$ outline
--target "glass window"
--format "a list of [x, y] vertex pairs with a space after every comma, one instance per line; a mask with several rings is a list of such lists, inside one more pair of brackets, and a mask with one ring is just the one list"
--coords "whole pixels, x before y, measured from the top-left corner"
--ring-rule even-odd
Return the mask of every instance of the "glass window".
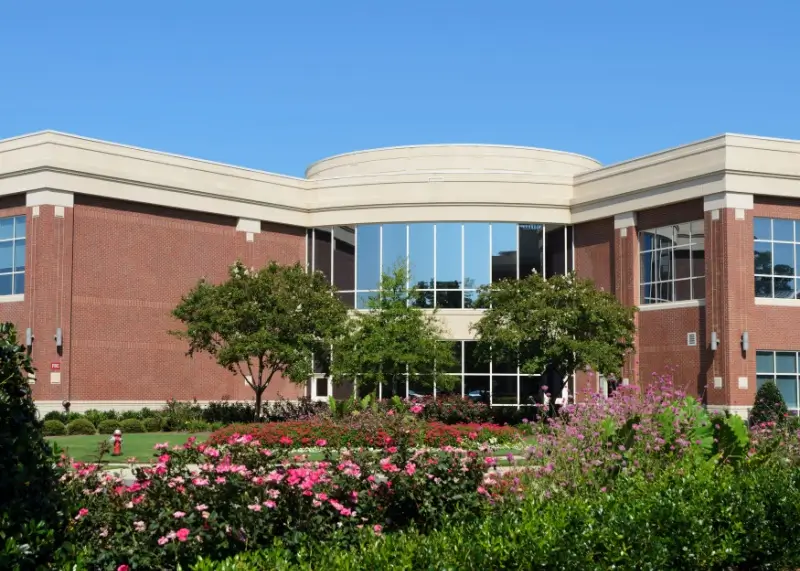
[[464, 375], [464, 396], [474, 401], [490, 404], [490, 377], [487, 375]]
[[434, 275], [434, 225], [430, 223], [409, 224], [409, 258], [411, 282], [421, 289], [433, 289]]
[[782, 219], [754, 218], [754, 257], [755, 297], [795, 299], [799, 296], [796, 286], [800, 280], [800, 271], [798, 271], [798, 255], [800, 255], [800, 236], [795, 231], [796, 221]]
[[698, 220], [665, 227], [645, 230], [639, 233], [640, 253], [641, 304], [647, 304], [698, 299], [704, 299], [705, 291], [704, 220]]
[[515, 374], [514, 376], [492, 376], [492, 384], [491, 405], [518, 405], [517, 392], [517, 386], [518, 378]]
[[380, 277], [380, 225], [363, 225], [357, 227], [356, 234], [356, 239], [357, 257], [356, 261], [357, 273], [357, 279], [356, 286], [358, 290], [374, 290], [378, 288]]
[[314, 228], [314, 235], [313, 253], [314, 263], [313, 269], [322, 273], [327, 277], [329, 281], [332, 279], [332, 253], [331, 232], [331, 228]]
[[478, 359], [477, 352], [477, 342], [473, 341], [465, 341], [464, 345], [465, 365], [464, 372], [468, 374], [481, 373], [489, 373], [489, 364]]
[[789, 409], [798, 412], [799, 403], [798, 394], [800, 387], [800, 374], [798, 370], [798, 351], [756, 351], [756, 384], [758, 389], [767, 382], [774, 382], [779, 389]]
[[[462, 282], [462, 225], [458, 223], [441, 223], [436, 225], [436, 289], [451, 289], [460, 290]], [[460, 307], [460, 301], [457, 306]]]
[[[544, 270], [547, 277], [566, 273], [567, 263], [567, 252], [566, 248], [567, 230], [566, 226], [546, 224], [545, 227], [545, 236], [544, 243], [545, 255]], [[522, 261], [522, 257], [523, 253], [521, 251], [521, 271], [523, 270]]]
[[464, 227], [464, 271], [465, 289], [476, 289], [490, 283], [490, 263], [491, 259], [490, 238], [490, 225], [486, 223], [466, 223]]
[[544, 271], [543, 262], [544, 236], [544, 226], [540, 224], [527, 224], [523, 225], [519, 225], [519, 263], [520, 268], [519, 273], [520, 277], [525, 277], [534, 272], [542, 275]]
[[0, 295], [23, 294], [25, 281], [24, 276], [26, 257], [25, 217], [20, 215], [15, 217], [8, 217], [0, 219]]
[[382, 272], [389, 275], [398, 265], [403, 266], [407, 266], [407, 226], [404, 224], [384, 224], [382, 231]]
[[492, 254], [492, 283], [505, 279], [517, 279], [517, 224], [492, 224], [491, 232]]
[[351, 291], [355, 289], [355, 232], [353, 228], [347, 227], [334, 227], [334, 244], [333, 275], [334, 285], [341, 291]]

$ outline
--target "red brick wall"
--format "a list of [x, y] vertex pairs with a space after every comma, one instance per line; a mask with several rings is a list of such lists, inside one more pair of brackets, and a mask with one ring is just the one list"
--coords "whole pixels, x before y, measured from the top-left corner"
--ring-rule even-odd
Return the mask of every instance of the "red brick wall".
[[613, 252], [614, 230], [614, 218], [608, 218], [575, 225], [574, 229], [575, 269], [577, 276], [584, 278], [591, 278], [599, 288], [610, 292], [614, 292], [614, 259]]
[[[302, 262], [305, 256], [304, 229], [264, 224], [263, 231], [247, 243], [245, 233], [236, 231], [236, 219], [76, 195], [74, 213], [71, 337], [69, 343], [70, 400], [138, 400], [252, 398], [253, 394], [242, 378], [220, 368], [207, 356], [186, 357], [186, 343], [167, 333], [178, 326], [169, 313], [181, 298], [202, 276], [216, 282], [225, 278], [228, 266], [238, 258], [247, 264], [260, 266], [271, 260], [287, 263]], [[275, 379], [264, 398], [295, 397], [299, 389], [282, 379]]]

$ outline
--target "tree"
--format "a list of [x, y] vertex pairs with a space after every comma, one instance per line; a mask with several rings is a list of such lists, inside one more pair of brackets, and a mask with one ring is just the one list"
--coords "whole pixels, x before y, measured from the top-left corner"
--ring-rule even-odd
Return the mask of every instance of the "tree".
[[173, 333], [189, 342], [189, 356], [202, 351], [212, 355], [218, 364], [243, 377], [255, 393], [255, 415], [260, 418], [263, 393], [277, 373], [296, 383], [306, 383], [313, 374], [312, 357], [326, 362], [329, 358], [331, 343], [343, 333], [347, 319], [347, 308], [335, 297], [335, 290], [320, 272], [308, 273], [302, 265], [283, 266], [273, 262], [263, 269], [251, 270], [238, 261], [230, 267], [228, 280], [216, 285], [202, 280], [184, 297], [172, 313], [187, 329]]
[[358, 379], [359, 386], [370, 392], [376, 391], [378, 385], [387, 383], [392, 393], [396, 394], [401, 383], [405, 383], [407, 373], [421, 384], [432, 387], [435, 383], [440, 387], [447, 389], [453, 387], [455, 377], [445, 375], [446, 371], [456, 364], [450, 344], [442, 341], [443, 330], [436, 318], [436, 311], [424, 311], [412, 303], [419, 298], [415, 287], [408, 287], [408, 275], [404, 265], [397, 265], [390, 273], [382, 276], [379, 292], [367, 302], [368, 311], [355, 313], [349, 323], [349, 333], [341, 338], [333, 350], [332, 373], [335, 379], [340, 382], [344, 379]]
[[590, 368], [601, 374], [607, 375], [620, 373], [625, 357], [633, 348], [634, 330], [634, 308], [625, 307], [611, 294], [597, 289], [591, 281], [578, 279], [574, 274], [556, 275], [546, 279], [537, 272], [518, 280], [505, 280], [481, 287], [477, 306], [487, 308], [482, 317], [473, 327], [478, 341], [477, 349], [479, 358], [519, 367], [523, 374], [544, 376], [553, 394], [559, 394], [568, 377], [576, 370]]
[[65, 502], [57, 484], [64, 468], [56, 463], [53, 452], [43, 436], [42, 423], [38, 420], [27, 377], [34, 372], [27, 350], [18, 343], [14, 326], [10, 323], [0, 324], [0, 475], [0, 536], [6, 548], [0, 550], [0, 568], [34, 569], [46, 564], [62, 535], [65, 527]]
[[753, 424], [759, 424], [765, 422], [774, 422], [777, 424], [783, 424], [788, 416], [788, 409], [784, 399], [777, 385], [774, 381], [768, 381], [761, 386], [757, 391], [753, 407], [750, 412], [750, 422]]

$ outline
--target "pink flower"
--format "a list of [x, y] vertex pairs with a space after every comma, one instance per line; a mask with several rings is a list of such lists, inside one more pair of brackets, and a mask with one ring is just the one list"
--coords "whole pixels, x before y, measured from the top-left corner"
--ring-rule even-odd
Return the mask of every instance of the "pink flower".
[[382, 526], [378, 524], [377, 524], [373, 526], [373, 531], [375, 535], [381, 535], [382, 531]]
[[223, 484], [226, 482], [226, 478], [223, 476], [218, 476], [217, 478], [216, 476], [215, 482], [218, 484]]
[[494, 466], [497, 464], [497, 460], [493, 457], [490, 456], [485, 458], [485, 464], [488, 466]]
[[192, 480], [192, 482], [195, 486], [199, 486], [200, 487], [205, 486], [209, 484], [209, 480], [207, 478], [203, 478], [197, 477]]
[[478, 436], [477, 432], [473, 431], [471, 432], [469, 432], [468, 436], [470, 440], [475, 440]]
[[208, 509], [208, 506], [204, 504], [199, 504], [195, 506], [195, 509], [198, 511], [204, 511]]
[[177, 511], [173, 513], [173, 517], [177, 519], [183, 518], [186, 515], [185, 512], [179, 511]]
[[167, 449], [169, 445], [168, 441], [164, 443], [158, 443], [154, 445], [154, 449], [156, 450]]
[[293, 442], [291, 438], [287, 436], [283, 435], [279, 440], [279, 443], [286, 446], [290, 446]]
[[260, 512], [262, 508], [261, 509], [261, 505], [257, 504], [251, 504], [253, 505], [248, 505], [248, 509], [249, 509], [255, 512]]
[[170, 458], [169, 454], [161, 454], [163, 455], [159, 456], [158, 461], [161, 463], [167, 463], [170, 459]]
[[263, 502], [265, 506], [271, 509], [274, 509], [276, 506], [276, 502], [272, 500], [267, 500]]
[[186, 528], [180, 528], [176, 533], [176, 535], [179, 541], [184, 542], [188, 539], [188, 537], [190, 534], [190, 530]]
[[145, 531], [146, 527], [145, 523], [142, 521], [137, 521], [135, 522], [134, 523], [134, 527], [137, 532], [141, 532]]
[[81, 508], [75, 518], [77, 520], [78, 520], [88, 515], [89, 511], [87, 508]]
[[318, 439], [316, 442], [316, 446], [321, 447], [323, 447], [327, 445], [327, 441], [324, 439]]
[[412, 462], [408, 462], [405, 467], [405, 471], [409, 476], [413, 476], [416, 471], [416, 465]]
[[479, 486], [477, 489], [477, 493], [481, 494], [482, 495], [488, 495], [488, 493], [486, 489], [482, 486]]
[[207, 511], [203, 511], [201, 515], [201, 516], [203, 519], [207, 519], [210, 517], [210, 513]]
[[417, 404], [410, 408], [410, 412], [413, 414], [418, 414], [422, 412], [423, 408], [421, 405]]
[[126, 564], [122, 564], [118, 566], [117, 571], [130, 571], [130, 567]]
[[165, 545], [170, 540], [166, 537], [163, 536], [158, 539], [158, 545], [161, 546]]
[[392, 410], [389, 410], [387, 413], [387, 415], [392, 416], [396, 413]]

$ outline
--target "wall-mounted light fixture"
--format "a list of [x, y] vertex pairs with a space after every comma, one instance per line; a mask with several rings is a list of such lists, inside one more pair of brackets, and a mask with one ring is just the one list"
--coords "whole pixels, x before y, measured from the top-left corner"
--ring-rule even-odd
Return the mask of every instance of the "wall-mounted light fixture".
[[748, 351], [749, 347], [749, 335], [748, 331], [744, 331], [741, 338], [742, 349], [745, 353]]
[[718, 337], [716, 332], [712, 332], [711, 334], [710, 347], [712, 351], [716, 351], [718, 347], [719, 343]]
[[63, 343], [62, 328], [58, 327], [56, 330], [55, 338], [57, 349], [61, 350]]
[[32, 346], [34, 336], [33, 335], [32, 328], [28, 327], [26, 330], [25, 345], [28, 350], [30, 350]]

